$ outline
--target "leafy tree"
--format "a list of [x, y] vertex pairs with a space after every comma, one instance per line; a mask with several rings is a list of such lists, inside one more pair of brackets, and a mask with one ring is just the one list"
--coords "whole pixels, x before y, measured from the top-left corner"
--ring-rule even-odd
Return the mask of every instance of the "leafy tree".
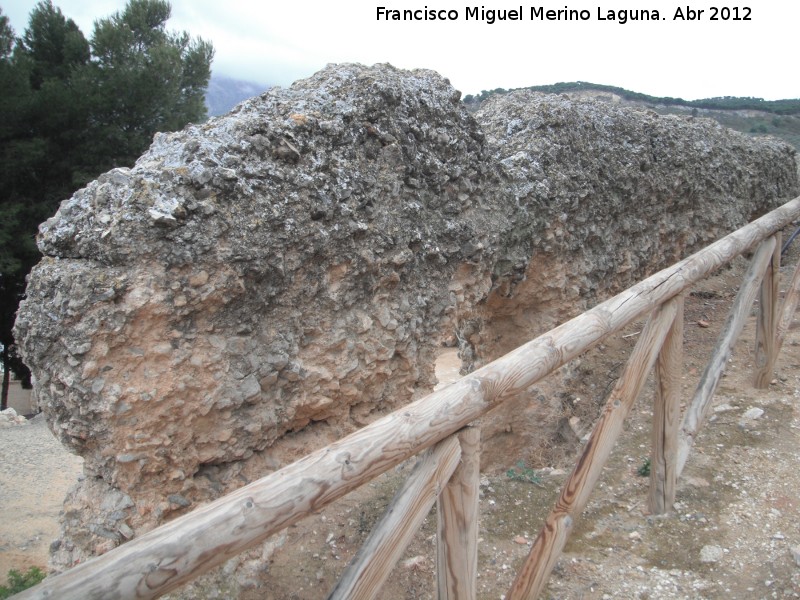
[[108, 168], [133, 162], [150, 143], [155, 132], [177, 130], [189, 122], [205, 118], [204, 92], [208, 84], [214, 47], [201, 39], [194, 40], [185, 32], [177, 34], [166, 31], [165, 24], [172, 10], [167, 0], [130, 0], [124, 11], [96, 22], [91, 44], [96, 61], [93, 65], [95, 78], [104, 85], [96, 85], [95, 110], [98, 132], [93, 136], [94, 162]]
[[2, 14], [2, 10], [0, 8], [0, 57], [4, 60], [10, 55], [14, 44], [14, 33], [13, 28], [11, 28], [9, 20], [7, 16]]
[[213, 48], [209, 42], [165, 30], [172, 9], [166, 0], [130, 0], [123, 11], [96, 22], [91, 40], [87, 40], [76, 24], [49, 0], [42, 0], [31, 11], [26, 32], [18, 39], [0, 9], [0, 175], [0, 346], [3, 368], [3, 382], [0, 409], [6, 408], [10, 369], [25, 382], [30, 374], [17, 355], [12, 330], [17, 307], [24, 294], [26, 276], [40, 258], [35, 242], [38, 225], [54, 213], [59, 202], [109, 168], [132, 165], [158, 131], [172, 131], [206, 119], [204, 92], [209, 82]]
[[74, 21], [66, 19], [59, 9], [54, 6], [50, 0], [38, 3], [30, 15], [29, 25], [23, 37], [22, 43], [25, 54], [32, 64], [31, 83], [34, 89], [40, 89], [45, 81], [53, 80], [62, 81], [69, 80], [72, 67], [86, 64], [89, 59], [89, 44]]
[[21, 156], [31, 156], [25, 150], [33, 150], [33, 140], [22, 141], [32, 97], [29, 80], [28, 64], [14, 60], [15, 36], [7, 17], [0, 12], [0, 89], [5, 90], [0, 96], [0, 113], [3, 117], [0, 121], [0, 170], [0, 355], [3, 367], [2, 387], [0, 391], [0, 410], [6, 409], [11, 369], [19, 376], [24, 377], [30, 374], [19, 360], [16, 352], [12, 331], [16, 309], [24, 291], [25, 275], [35, 263], [37, 254], [32, 236], [21, 235], [28, 211], [28, 204], [16, 188], [27, 168], [28, 161]]

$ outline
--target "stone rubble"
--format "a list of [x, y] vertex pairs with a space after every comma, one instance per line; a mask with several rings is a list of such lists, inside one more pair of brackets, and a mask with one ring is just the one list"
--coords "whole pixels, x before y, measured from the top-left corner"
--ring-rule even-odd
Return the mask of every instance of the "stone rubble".
[[27, 420], [25, 416], [17, 414], [16, 410], [13, 408], [8, 408], [0, 412], [0, 428], [27, 424]]

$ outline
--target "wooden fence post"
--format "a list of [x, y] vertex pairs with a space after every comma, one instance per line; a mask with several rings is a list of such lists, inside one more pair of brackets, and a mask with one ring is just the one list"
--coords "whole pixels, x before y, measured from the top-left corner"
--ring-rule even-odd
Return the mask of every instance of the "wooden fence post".
[[676, 473], [681, 394], [681, 378], [683, 357], [684, 309], [685, 294], [681, 294], [675, 300], [677, 312], [660, 352], [656, 364], [656, 387], [654, 403], [652, 430], [652, 448], [651, 452], [649, 508], [652, 514], [662, 514], [671, 510], [675, 499]]
[[779, 294], [781, 254], [781, 235], [779, 231], [774, 235], [775, 243], [771, 262], [766, 269], [759, 293], [759, 310], [757, 323], [755, 356], [756, 372], [754, 379], [755, 388], [763, 389], [768, 387], [773, 378], [774, 368], [778, 353], [778, 348]]
[[439, 494], [458, 466], [461, 455], [461, 449], [457, 436], [450, 436], [423, 454], [410, 475], [398, 491], [382, 517], [347, 568], [329, 596], [329, 600], [366, 600], [375, 598], [397, 562], [430, 511]]
[[654, 310], [643, 331], [620, 378], [615, 386], [576, 466], [564, 486], [559, 498], [534, 543], [507, 596], [511, 600], [533, 600], [543, 588], [565, 545], [574, 521], [584, 508], [608, 458], [615, 442], [622, 430], [624, 421], [641, 390], [653, 365], [677, 313], [678, 300], [672, 299]]
[[478, 536], [480, 468], [480, 427], [468, 427], [457, 433], [461, 448], [461, 462], [445, 488], [440, 495], [437, 504], [437, 583], [439, 600], [474, 600], [477, 596]]
[[681, 474], [696, 436], [702, 427], [711, 405], [711, 401], [724, 372], [728, 359], [749, 315], [766, 268], [772, 258], [775, 245], [775, 238], [771, 237], [760, 244], [754, 256], [735, 299], [722, 333], [716, 344], [711, 360], [706, 366], [692, 400], [684, 415], [679, 442], [677, 476]]
[[776, 353], [780, 353], [785, 337], [794, 318], [800, 298], [800, 263], [799, 261], [794, 270], [792, 278], [780, 309], [780, 321], [777, 329], [776, 342]]

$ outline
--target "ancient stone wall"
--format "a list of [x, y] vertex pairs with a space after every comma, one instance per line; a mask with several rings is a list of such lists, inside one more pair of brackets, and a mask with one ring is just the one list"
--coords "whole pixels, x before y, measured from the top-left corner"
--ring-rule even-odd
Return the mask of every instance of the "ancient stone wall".
[[775, 141], [749, 139], [711, 124], [553, 97], [518, 94], [492, 101], [472, 118], [447, 80], [430, 71], [401, 71], [388, 66], [339, 65], [326, 68], [312, 77], [245, 102], [228, 115], [178, 133], [160, 135], [132, 169], [114, 169], [72, 196], [40, 230], [39, 245], [45, 257], [33, 272], [17, 323], [17, 335], [37, 381], [40, 404], [61, 441], [85, 458], [86, 477], [67, 498], [63, 538], [53, 561], [60, 567], [106, 549], [266, 473], [291, 456], [335, 438], [432, 388], [435, 353], [444, 337], [457, 335], [467, 365], [484, 362], [570, 313], [627, 285], [793, 196], [798, 191], [792, 151]]
[[[488, 100], [475, 116], [485, 134], [494, 160], [501, 165], [504, 177], [501, 195], [517, 207], [510, 246], [525, 259], [525, 272], [497, 281], [482, 308], [480, 326], [473, 327], [465, 354], [476, 366], [492, 360], [657, 271], [676, 262], [766, 212], [798, 192], [793, 149], [775, 139], [746, 137], [711, 120], [665, 116], [587, 99], [520, 91]], [[538, 386], [499, 407], [483, 427], [485, 464], [501, 466], [493, 457], [538, 455], [536, 448], [576, 438], [565, 424], [563, 399], [569, 395], [568, 369], [548, 385]], [[602, 395], [584, 402], [603, 402]]]
[[571, 100], [565, 96], [520, 91], [489, 99], [475, 115], [487, 138], [493, 160], [500, 164], [505, 178], [501, 195], [514, 201], [516, 209], [512, 247], [525, 258], [526, 270], [522, 276], [495, 286], [487, 303], [486, 338], [503, 339], [480, 350], [479, 356], [492, 359], [545, 331], [764, 214], [795, 194], [797, 187], [793, 148], [775, 139], [747, 137], [710, 120], [658, 115], [654, 112], [634, 110], [591, 100]]

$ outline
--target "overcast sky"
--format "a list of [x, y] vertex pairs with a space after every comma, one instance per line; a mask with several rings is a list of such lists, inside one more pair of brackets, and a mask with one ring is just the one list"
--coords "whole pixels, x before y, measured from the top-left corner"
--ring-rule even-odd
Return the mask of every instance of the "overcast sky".
[[[800, 97], [800, 79], [797, 75], [796, 58], [800, 2], [765, 0], [750, 3], [751, 9], [732, 2], [724, 6], [751, 20], [721, 20], [725, 13], [718, 10], [719, 20], [711, 21], [712, 6], [723, 7], [722, 1], [690, 3], [666, 0], [614, 0], [610, 3], [585, 1], [518, 4], [522, 0], [486, 1], [481, 5], [432, 0], [392, 4], [387, 0], [281, 0], [172, 0], [171, 30], [183, 30], [211, 41], [216, 50], [213, 72], [264, 84], [285, 85], [308, 76], [330, 62], [390, 63], [401, 68], [431, 68], [443, 74], [465, 95], [499, 87], [511, 88], [578, 80], [618, 86], [647, 94], [692, 99], [719, 96], [752, 96], [775, 99]], [[124, 0], [52, 0], [66, 16], [75, 20], [89, 38], [94, 21], [124, 8]], [[378, 6], [390, 9], [451, 9], [458, 18], [448, 21], [378, 21]], [[17, 35], [23, 34], [34, 0], [0, 0], [3, 13], [9, 16]], [[522, 11], [522, 20], [493, 23], [466, 18], [467, 6]], [[588, 10], [588, 20], [543, 21], [531, 18], [531, 8]], [[659, 21], [618, 21], [598, 19], [598, 9], [603, 16], [634, 8], [659, 12]], [[673, 20], [677, 9], [703, 11], [697, 21]]]

